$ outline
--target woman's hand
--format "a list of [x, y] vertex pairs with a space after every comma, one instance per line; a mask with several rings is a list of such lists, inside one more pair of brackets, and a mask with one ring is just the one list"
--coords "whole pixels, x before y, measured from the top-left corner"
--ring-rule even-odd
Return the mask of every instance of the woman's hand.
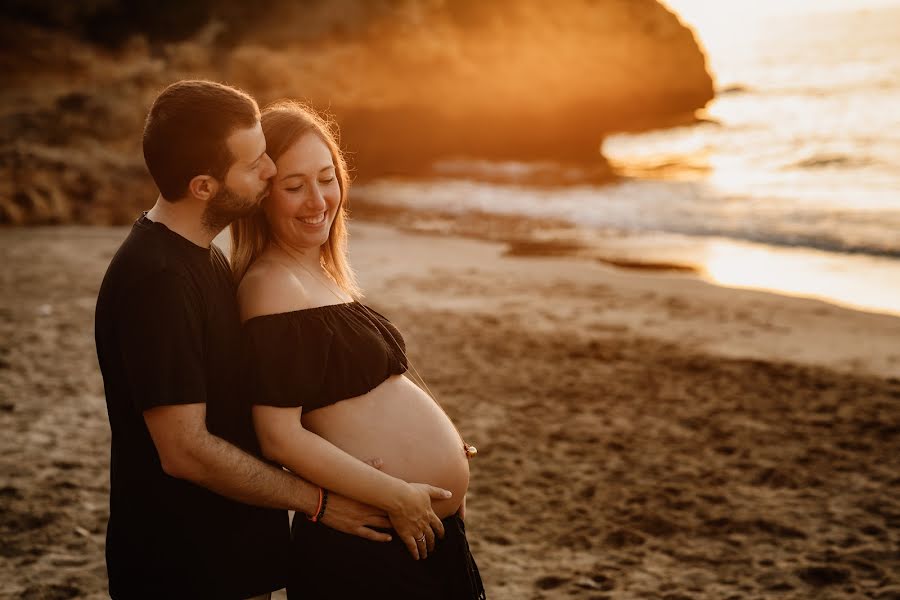
[[391, 523], [401, 540], [405, 543], [413, 558], [417, 560], [426, 558], [429, 552], [433, 551], [436, 537], [443, 538], [444, 534], [443, 524], [438, 516], [433, 511], [431, 503], [432, 499], [447, 499], [453, 496], [450, 491], [426, 484], [418, 483], [406, 484], [406, 489], [399, 499], [399, 503], [396, 509], [388, 513]]
[[[353, 499], [386, 512], [392, 525], [415, 559], [425, 558], [434, 545], [435, 536], [444, 537], [443, 525], [431, 507], [431, 499], [447, 499], [453, 496], [451, 492], [426, 484], [411, 484], [381, 471], [383, 465], [377, 457], [366, 461], [349, 454], [329, 441], [302, 427], [301, 409], [254, 405], [253, 410], [254, 423], [263, 453], [269, 459], [279, 463], [294, 473], [334, 493]], [[363, 529], [357, 529], [354, 534], [373, 539], [385, 539], [379, 535], [374, 537]], [[363, 528], [372, 523], [363, 523]]]

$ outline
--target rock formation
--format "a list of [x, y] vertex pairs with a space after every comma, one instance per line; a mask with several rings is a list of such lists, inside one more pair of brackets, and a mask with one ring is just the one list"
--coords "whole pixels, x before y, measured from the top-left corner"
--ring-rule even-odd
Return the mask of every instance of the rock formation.
[[216, 20], [181, 42], [164, 42], [139, 35], [112, 49], [87, 41], [82, 31], [69, 32], [6, 17], [0, 28], [7, 47], [0, 60], [6, 83], [0, 93], [0, 222], [120, 222], [132, 218], [136, 207], [151, 204], [156, 194], [143, 168], [139, 140], [144, 115], [155, 94], [169, 82], [185, 77], [206, 77], [239, 85], [264, 103], [284, 96], [303, 99], [337, 118], [357, 179], [390, 174], [427, 176], [439, 160], [558, 163], [592, 181], [608, 179], [611, 173], [599, 149], [605, 134], [685, 123], [713, 97], [713, 86], [703, 56], [690, 30], [656, 0], [563, 0], [552, 5], [535, 0], [329, 1], [292, 3], [273, 0], [252, 20]]

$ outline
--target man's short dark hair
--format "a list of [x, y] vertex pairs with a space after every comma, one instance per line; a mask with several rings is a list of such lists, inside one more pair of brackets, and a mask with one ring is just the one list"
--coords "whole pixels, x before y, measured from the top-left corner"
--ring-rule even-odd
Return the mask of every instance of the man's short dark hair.
[[210, 175], [220, 180], [224, 179], [235, 158], [227, 147], [227, 139], [235, 130], [252, 127], [260, 118], [259, 109], [254, 99], [241, 90], [215, 82], [202, 80], [183, 80], [168, 86], [155, 100], [146, 119], [143, 135], [143, 151], [146, 165], [164, 199], [174, 201], [186, 195], [190, 180], [199, 175]]

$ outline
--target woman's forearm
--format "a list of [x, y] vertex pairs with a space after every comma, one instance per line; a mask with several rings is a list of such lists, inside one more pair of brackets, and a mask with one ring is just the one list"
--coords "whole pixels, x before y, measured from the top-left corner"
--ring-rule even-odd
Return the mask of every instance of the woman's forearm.
[[378, 507], [388, 512], [392, 512], [397, 509], [406, 484], [403, 480], [386, 474], [342, 450], [327, 440], [296, 425], [289, 434], [282, 433], [274, 440], [270, 439], [263, 449], [268, 458], [278, 462], [297, 475], [315, 484], [356, 500]]

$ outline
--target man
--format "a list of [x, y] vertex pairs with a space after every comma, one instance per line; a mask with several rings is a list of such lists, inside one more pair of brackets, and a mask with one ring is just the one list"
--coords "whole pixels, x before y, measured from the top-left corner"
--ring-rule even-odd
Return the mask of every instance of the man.
[[[225, 257], [210, 241], [234, 219], [257, 209], [276, 167], [268, 157], [255, 100], [236, 89], [208, 81], [179, 81], [163, 91], [152, 106], [145, 125], [143, 147], [146, 164], [161, 193], [153, 209], [141, 216], [109, 265], [97, 302], [95, 335], [112, 433], [110, 515], [105, 550], [112, 598], [260, 598], [285, 585], [287, 567], [285, 559], [289, 535], [287, 509], [298, 511], [297, 518], [317, 514], [321, 489], [261, 460], [250, 415], [250, 405], [240, 392], [241, 330], [234, 286]], [[391, 536], [369, 528], [391, 526], [383, 512], [333, 493], [320, 513], [325, 525], [375, 541], [388, 541]]]

